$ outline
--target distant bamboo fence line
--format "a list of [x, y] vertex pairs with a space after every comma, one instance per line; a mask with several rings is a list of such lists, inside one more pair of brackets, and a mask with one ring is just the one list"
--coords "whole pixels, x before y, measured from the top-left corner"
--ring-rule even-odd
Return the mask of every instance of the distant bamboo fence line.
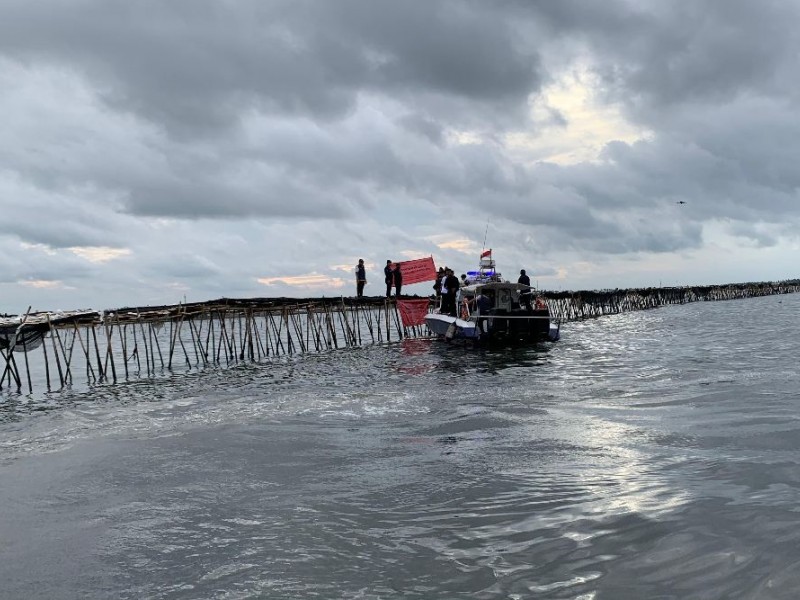
[[565, 321], [571, 321], [661, 307], [676, 304], [684, 304], [692, 302], [733, 300], [800, 292], [800, 279], [778, 282], [740, 283], [715, 286], [697, 286], [621, 289], [594, 291], [562, 292], [546, 292], [542, 294], [546, 299], [552, 315]]
[[[425, 326], [403, 327], [395, 299], [373, 298], [273, 298], [229, 299], [166, 306], [126, 308], [102, 311], [28, 312], [22, 317], [0, 318], [0, 390], [32, 393], [34, 384], [46, 386], [47, 392], [73, 386], [76, 381], [90, 385], [189, 370], [261, 361], [284, 356], [430, 336]], [[554, 318], [571, 321], [690, 302], [728, 300], [800, 292], [800, 279], [776, 283], [756, 283], [707, 286], [568, 292], [541, 292]]]

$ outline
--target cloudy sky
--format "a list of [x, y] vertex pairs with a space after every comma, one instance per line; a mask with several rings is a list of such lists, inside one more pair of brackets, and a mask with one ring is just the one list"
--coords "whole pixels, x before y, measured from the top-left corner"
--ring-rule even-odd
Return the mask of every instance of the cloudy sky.
[[[583, 289], [797, 278], [800, 223], [800, 35], [800, 3], [781, 0], [583, 0], [440, 0], [170, 0], [2, 0], [0, 10], [0, 312], [152, 304], [222, 297], [337, 295], [354, 293], [354, 264], [363, 257], [368, 265], [368, 293], [380, 294], [384, 260], [429, 256], [462, 272], [473, 266], [485, 240], [506, 276], [526, 267], [544, 289]], [[408, 290], [428, 293], [428, 283]]]

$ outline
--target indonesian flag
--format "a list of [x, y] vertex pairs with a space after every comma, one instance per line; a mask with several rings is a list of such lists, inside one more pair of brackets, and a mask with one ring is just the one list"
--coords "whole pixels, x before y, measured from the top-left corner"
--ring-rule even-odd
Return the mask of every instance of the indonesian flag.
[[424, 319], [428, 313], [429, 299], [403, 299], [397, 301], [397, 306], [400, 314], [403, 327], [407, 327], [415, 325], [421, 325], [425, 323]]
[[492, 251], [493, 250], [489, 249], [482, 252], [480, 256], [481, 259], [489, 257], [491, 257]]

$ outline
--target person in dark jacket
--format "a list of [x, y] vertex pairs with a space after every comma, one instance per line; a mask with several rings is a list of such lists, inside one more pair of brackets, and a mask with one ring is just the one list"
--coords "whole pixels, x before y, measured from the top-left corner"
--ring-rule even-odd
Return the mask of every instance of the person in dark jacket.
[[366, 283], [366, 275], [364, 261], [363, 259], [359, 259], [358, 266], [357, 264], [356, 271], [357, 293], [357, 297], [363, 297], [363, 293], [364, 287]]
[[475, 297], [476, 310], [478, 317], [476, 322], [479, 329], [484, 333], [488, 333], [488, 324], [486, 316], [489, 315], [493, 306], [493, 299], [482, 290], [476, 298]]
[[393, 271], [391, 267], [392, 261], [387, 259], [385, 268], [384, 269], [386, 288], [386, 297], [389, 298], [391, 294], [391, 290], [393, 282]]
[[395, 266], [393, 273], [393, 277], [395, 289], [395, 293], [396, 297], [400, 298], [403, 278], [400, 265], [398, 262]]
[[520, 307], [528, 310], [532, 309], [531, 303], [532, 297], [532, 292], [530, 279], [527, 275], [525, 270], [523, 268], [520, 272], [520, 276], [517, 283], [527, 286], [525, 289], [521, 290], [519, 299]]
[[445, 312], [451, 316], [457, 316], [456, 297], [459, 287], [459, 281], [450, 268], [447, 272], [443, 287], [447, 289], [444, 298], [442, 312]]

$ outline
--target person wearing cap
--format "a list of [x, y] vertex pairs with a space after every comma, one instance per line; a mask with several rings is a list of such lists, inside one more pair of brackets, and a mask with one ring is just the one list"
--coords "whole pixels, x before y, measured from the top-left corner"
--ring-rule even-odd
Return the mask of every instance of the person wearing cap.
[[366, 279], [365, 265], [363, 259], [359, 259], [358, 264], [356, 268], [357, 296], [359, 298], [363, 297], [363, 293], [364, 287], [367, 282]]

